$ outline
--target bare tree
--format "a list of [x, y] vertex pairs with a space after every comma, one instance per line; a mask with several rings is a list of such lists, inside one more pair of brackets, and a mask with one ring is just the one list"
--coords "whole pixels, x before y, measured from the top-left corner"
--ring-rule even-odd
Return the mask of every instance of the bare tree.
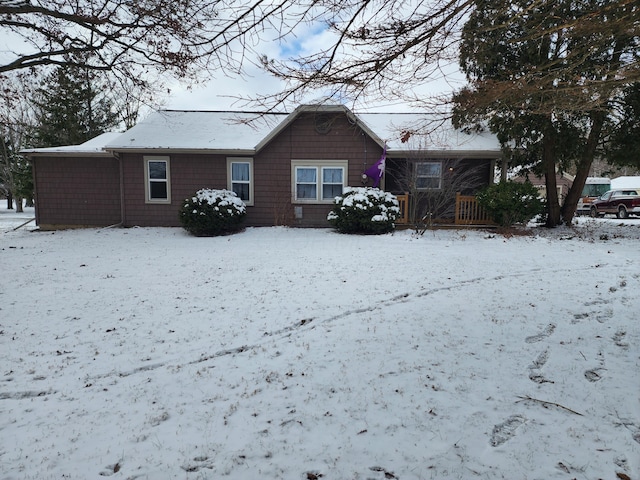
[[[315, 88], [331, 88], [332, 95], [353, 100], [366, 94], [368, 99], [387, 99], [408, 101], [417, 105], [432, 104], [434, 99], [420, 98], [414, 89], [442, 75], [442, 69], [452, 63], [457, 64], [462, 31], [471, 13], [485, 8], [487, 2], [496, 13], [495, 22], [486, 30], [504, 28], [530, 12], [513, 10], [509, 2], [488, 2], [477, 0], [433, 0], [410, 2], [395, 0], [372, 2], [361, 0], [326, 0], [317, 4], [323, 5], [327, 12], [322, 19], [334, 34], [334, 41], [325, 48], [306, 56], [283, 61], [263, 57], [262, 62], [267, 70], [290, 83], [290, 87], [273, 98], [279, 101]], [[514, 80], [494, 84], [489, 89], [495, 97], [509, 101], [552, 86], [564, 108], [582, 111], [599, 103], [599, 92], [640, 80], [639, 53], [628, 50], [623, 62], [583, 79], [579, 89], [575, 82], [557, 83], [559, 77], [572, 78], [582, 72], [581, 67], [585, 60], [585, 50], [566, 49], [561, 60], [551, 58], [547, 69], [524, 69]], [[524, 33], [526, 37], [517, 39], [543, 42], [545, 38], [561, 38], [569, 29], [578, 37], [589, 38], [589, 48], [609, 48], [611, 35], [637, 36], [639, 11], [636, 0], [614, 0], [600, 3], [580, 16], [561, 11], [557, 22], [541, 22], [540, 28]], [[530, 11], [553, 2], [530, 2]], [[549, 104], [540, 106], [543, 113], [550, 112]]]
[[217, 0], [0, 0], [0, 31], [9, 44], [16, 45], [10, 55], [5, 54], [0, 62], [0, 73], [49, 66], [74, 66], [112, 72], [117, 76], [142, 83], [155, 72], [160, 78], [169, 75], [194, 81], [199, 75], [217, 73], [222, 68], [226, 72], [238, 72], [264, 32], [279, 32], [284, 36], [302, 20], [313, 20], [314, 2], [291, 2]]
[[[17, 212], [21, 212], [24, 198], [31, 202], [31, 172], [28, 162], [19, 152], [27, 144], [30, 131], [34, 122], [33, 111], [28, 101], [29, 96], [32, 95], [32, 84], [27, 75], [16, 75], [11, 80], [11, 86], [7, 82], [7, 77], [4, 84], [5, 88], [0, 91], [0, 182], [2, 190], [7, 199], [7, 207], [12, 209], [12, 203], [15, 198]], [[23, 93], [20, 95], [15, 95], [16, 90]]]
[[[146, 78], [151, 68], [162, 75], [173, 74], [181, 78], [194, 78], [200, 73], [241, 72], [245, 62], [258, 62], [267, 70], [288, 83], [282, 91], [261, 101], [272, 105], [320, 88], [334, 96], [352, 101], [364, 95], [370, 100], [389, 100], [422, 103], [430, 101], [415, 94], [415, 88], [443, 75], [443, 68], [457, 63], [462, 30], [471, 12], [483, 7], [480, 0], [384, 0], [377, 2], [366, 0], [137, 0], [0, 0], [0, 31], [18, 40], [30, 50], [26, 53], [17, 48], [13, 57], [0, 65], [0, 72], [49, 65], [82, 63], [84, 67], [114, 71], [129, 78]], [[552, 26], [529, 33], [533, 40], [560, 35], [569, 28], [587, 33], [595, 42], [613, 32], [629, 35], [637, 34], [638, 9], [636, 0], [611, 0], [580, 16], [568, 16]], [[299, 54], [295, 48], [289, 59], [271, 58], [265, 52], [265, 41], [278, 42], [283, 46], [296, 43], [301, 30], [311, 27], [328, 33], [321, 48]], [[631, 54], [616, 70], [585, 81], [584, 87], [593, 92], [605, 84], [626, 83], [640, 79], [638, 55]], [[495, 86], [496, 95], [512, 94], [520, 89], [535, 89], [553, 84], [555, 78], [530, 69], [523, 72], [516, 82]], [[577, 97], [580, 102], [568, 101], [568, 106], [592, 101], [593, 96], [568, 84], [563, 98]], [[583, 62], [580, 52], [567, 51], [568, 58], [559, 65], [570, 78], [573, 67]], [[507, 1], [497, 22], [514, 22], [521, 13], [513, 14]]]
[[445, 78], [444, 69], [457, 62], [457, 45], [465, 17], [475, 4], [469, 0], [434, 0], [411, 2], [400, 0], [387, 0], [380, 2], [361, 0], [325, 0], [317, 3], [324, 7], [324, 15], [312, 17], [314, 22], [324, 22], [327, 31], [333, 33], [332, 40], [326, 47], [307, 55], [281, 60], [262, 56], [261, 63], [267, 71], [287, 82], [288, 88], [262, 100], [268, 104], [294, 100], [311, 91], [322, 89], [331, 97], [354, 102], [365, 97], [368, 102], [379, 101], [403, 102], [434, 107], [446, 104], [447, 98], [437, 96], [426, 98], [415, 92], [417, 88], [433, 80]]

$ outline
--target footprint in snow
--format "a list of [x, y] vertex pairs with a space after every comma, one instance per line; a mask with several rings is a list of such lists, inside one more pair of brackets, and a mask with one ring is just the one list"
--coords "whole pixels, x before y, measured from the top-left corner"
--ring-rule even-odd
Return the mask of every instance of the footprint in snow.
[[180, 467], [186, 472], [191, 473], [200, 471], [202, 469], [213, 469], [214, 467], [213, 461], [206, 456], [202, 455], [203, 456], [197, 456], [193, 458], [193, 461], [183, 465]]
[[538, 356], [535, 361], [534, 361], [530, 367], [530, 369], [539, 369], [543, 367], [546, 363], [548, 359], [549, 355], [549, 353], [547, 349], [540, 354]]
[[601, 368], [594, 368], [596, 369], [591, 369], [584, 372], [584, 375], [587, 380], [591, 382], [596, 382], [602, 379], [602, 374], [601, 376], [600, 371], [605, 370]]
[[543, 331], [538, 334], [531, 336], [525, 338], [525, 342], [528, 343], [535, 343], [541, 341], [545, 338], [550, 336], [554, 331], [556, 327], [557, 326], [553, 324], [549, 324]]
[[615, 345], [624, 349], [628, 349], [629, 345], [624, 339], [626, 335], [626, 331], [620, 331], [616, 332], [613, 338]]
[[550, 353], [546, 350], [540, 354], [529, 367], [529, 379], [534, 382], [539, 384], [548, 383], [555, 383], [551, 380], [546, 379], [541, 371], [542, 367], [546, 364]]
[[509, 440], [515, 435], [517, 428], [524, 424], [526, 422], [526, 418], [520, 415], [512, 415], [505, 421], [493, 427], [493, 429], [490, 441], [491, 446], [496, 447], [503, 444]]

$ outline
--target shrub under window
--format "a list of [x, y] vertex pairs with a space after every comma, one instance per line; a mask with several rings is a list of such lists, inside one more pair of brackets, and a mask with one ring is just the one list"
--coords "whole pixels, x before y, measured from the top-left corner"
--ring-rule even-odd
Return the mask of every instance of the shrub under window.
[[400, 213], [399, 205], [395, 196], [376, 188], [366, 187], [345, 187], [342, 195], [334, 198], [334, 206], [327, 218], [330, 224], [342, 233], [377, 234], [388, 233], [395, 228], [395, 221]]
[[201, 189], [190, 198], [186, 199], [180, 211], [180, 218], [183, 228], [195, 236], [214, 236], [226, 234], [239, 230], [246, 213], [246, 207], [244, 203], [234, 192], [227, 190]]

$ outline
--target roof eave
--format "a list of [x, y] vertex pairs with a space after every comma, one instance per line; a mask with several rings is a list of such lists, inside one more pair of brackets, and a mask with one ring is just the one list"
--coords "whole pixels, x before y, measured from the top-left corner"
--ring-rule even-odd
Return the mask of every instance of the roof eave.
[[474, 159], [497, 158], [501, 158], [503, 154], [501, 150], [444, 150], [433, 150], [429, 149], [423, 150], [413, 150], [387, 149], [387, 157], [409, 157], [432, 158], [465, 158]]
[[19, 152], [28, 158], [42, 158], [46, 157], [65, 158], [85, 158], [89, 157], [94, 158], [114, 158], [114, 153], [107, 151], [52, 151], [24, 150]]
[[158, 148], [146, 147], [119, 147], [108, 147], [107, 150], [117, 154], [129, 153], [140, 154], [169, 154], [173, 155], [178, 154], [203, 154], [218, 155], [241, 156], [252, 156], [256, 153], [256, 149], [217, 149], [195, 148], [184, 148], [162, 147]]

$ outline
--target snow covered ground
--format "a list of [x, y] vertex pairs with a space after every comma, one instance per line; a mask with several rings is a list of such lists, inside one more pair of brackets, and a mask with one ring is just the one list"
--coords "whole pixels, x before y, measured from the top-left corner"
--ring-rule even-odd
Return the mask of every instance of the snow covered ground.
[[13, 231], [34, 212], [19, 215], [2, 210], [0, 216], [0, 479], [26, 479], [256, 479], [640, 479], [640, 219], [581, 219], [574, 228], [535, 229], [531, 236], [506, 236], [475, 230], [439, 230], [417, 237], [408, 231], [382, 236], [347, 236], [320, 229], [256, 228], [222, 238], [194, 238], [175, 228], [98, 229], [34, 233], [34, 223]]

